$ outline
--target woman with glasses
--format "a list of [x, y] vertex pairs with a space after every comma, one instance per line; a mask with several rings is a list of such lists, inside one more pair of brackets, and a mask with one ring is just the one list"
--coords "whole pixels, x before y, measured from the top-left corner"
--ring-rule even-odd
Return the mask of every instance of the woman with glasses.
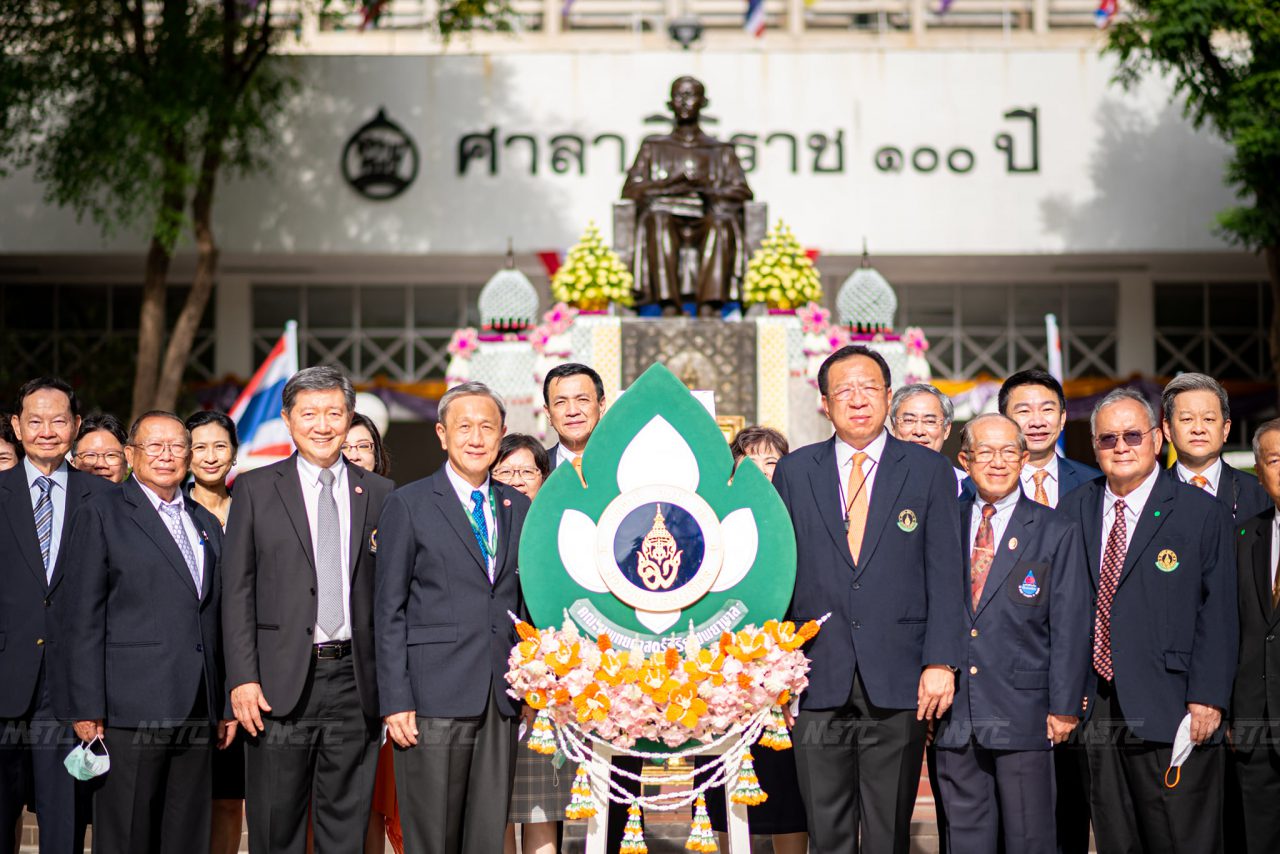
[[356, 412], [353, 417], [351, 426], [341, 449], [348, 461], [364, 469], [383, 476], [389, 476], [390, 466], [390, 456], [386, 449], [377, 427], [368, 416]]
[[[536, 753], [522, 744], [518, 749], [505, 844], [505, 854], [516, 854], [515, 824], [521, 825], [521, 851], [525, 854], [551, 854], [560, 850], [563, 828], [562, 815], [570, 800], [570, 790], [576, 768], [559, 754], [553, 757]], [[545, 448], [533, 436], [511, 433], [502, 439], [491, 473], [493, 478], [518, 490], [533, 500], [550, 471], [550, 458]]]
[[[236, 461], [238, 439], [235, 424], [227, 414], [216, 411], [198, 411], [184, 422], [190, 435], [190, 472], [193, 479], [189, 491], [192, 500], [213, 514], [225, 531], [231, 500], [227, 478]], [[213, 796], [210, 854], [231, 854], [239, 850], [242, 832], [245, 774], [244, 744], [238, 740], [214, 753], [212, 766]]]
[[125, 428], [115, 416], [108, 414], [94, 414], [83, 419], [76, 441], [73, 446], [72, 461], [76, 469], [102, 477], [114, 483], [123, 482], [130, 473], [125, 461], [124, 447], [126, 440]]

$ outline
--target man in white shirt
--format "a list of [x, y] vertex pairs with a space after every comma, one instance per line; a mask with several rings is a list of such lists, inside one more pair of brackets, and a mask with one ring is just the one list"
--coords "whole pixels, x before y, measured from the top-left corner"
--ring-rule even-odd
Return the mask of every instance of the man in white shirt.
[[[924, 383], [915, 383], [898, 388], [891, 399], [889, 411], [889, 423], [895, 437], [901, 440], [916, 443], [940, 453], [950, 434], [954, 416], [954, 407], [950, 398], [932, 385]], [[967, 476], [965, 470], [953, 466], [956, 475], [958, 495], [962, 483]]]
[[543, 381], [544, 407], [551, 428], [556, 434], [558, 442], [548, 448], [552, 471], [561, 464], [572, 464], [580, 458], [593, 431], [601, 418], [605, 402], [603, 382], [598, 373], [588, 366], [578, 363], [565, 363], [550, 370]]
[[[1229, 705], [1238, 651], [1237, 583], [1230, 518], [1222, 506], [1202, 490], [1161, 476], [1157, 463], [1162, 441], [1154, 409], [1138, 391], [1119, 387], [1097, 403], [1091, 421], [1093, 441], [1105, 478], [1078, 488], [1063, 500], [1060, 509], [1082, 526], [1095, 593], [1092, 665], [1084, 740], [1090, 785], [1090, 808], [1099, 851], [1208, 853], [1222, 851], [1224, 758], [1221, 742], [1223, 712]], [[1170, 770], [1174, 744], [1185, 717], [1194, 749], [1179, 770]]]

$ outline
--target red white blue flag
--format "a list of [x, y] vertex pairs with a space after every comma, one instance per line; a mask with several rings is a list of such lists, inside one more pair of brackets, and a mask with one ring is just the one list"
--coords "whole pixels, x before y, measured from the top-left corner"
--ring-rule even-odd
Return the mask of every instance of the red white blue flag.
[[1095, 22], [1098, 28], [1106, 28], [1117, 13], [1118, 9], [1118, 0], [1100, 0], [1100, 3], [1095, 12]]
[[287, 321], [283, 334], [253, 376], [231, 409], [229, 415], [235, 423], [239, 440], [238, 463], [233, 474], [268, 465], [283, 459], [293, 453], [294, 446], [282, 416], [282, 392], [287, 381], [298, 371], [297, 330], [296, 321]]
[[744, 21], [744, 29], [752, 35], [758, 38], [764, 34], [766, 26], [766, 13], [764, 0], [748, 0], [746, 13]]

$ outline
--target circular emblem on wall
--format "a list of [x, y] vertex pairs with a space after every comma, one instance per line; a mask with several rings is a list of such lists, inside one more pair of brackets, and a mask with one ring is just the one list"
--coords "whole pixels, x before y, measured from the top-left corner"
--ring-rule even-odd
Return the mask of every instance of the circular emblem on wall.
[[374, 201], [390, 200], [404, 192], [415, 180], [419, 167], [419, 155], [415, 143], [399, 125], [387, 118], [385, 110], [380, 108], [376, 116], [357, 130], [347, 142], [343, 150], [341, 167], [344, 179], [359, 195]]

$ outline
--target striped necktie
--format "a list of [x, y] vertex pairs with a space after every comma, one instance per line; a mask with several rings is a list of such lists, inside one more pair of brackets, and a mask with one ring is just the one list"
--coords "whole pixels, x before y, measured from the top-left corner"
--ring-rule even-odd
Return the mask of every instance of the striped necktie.
[[35, 482], [41, 493], [34, 507], [34, 519], [40, 547], [43, 566], [47, 582], [51, 577], [50, 556], [51, 552], [53, 521], [53, 508], [51, 496], [53, 481], [49, 476], [38, 476]]

